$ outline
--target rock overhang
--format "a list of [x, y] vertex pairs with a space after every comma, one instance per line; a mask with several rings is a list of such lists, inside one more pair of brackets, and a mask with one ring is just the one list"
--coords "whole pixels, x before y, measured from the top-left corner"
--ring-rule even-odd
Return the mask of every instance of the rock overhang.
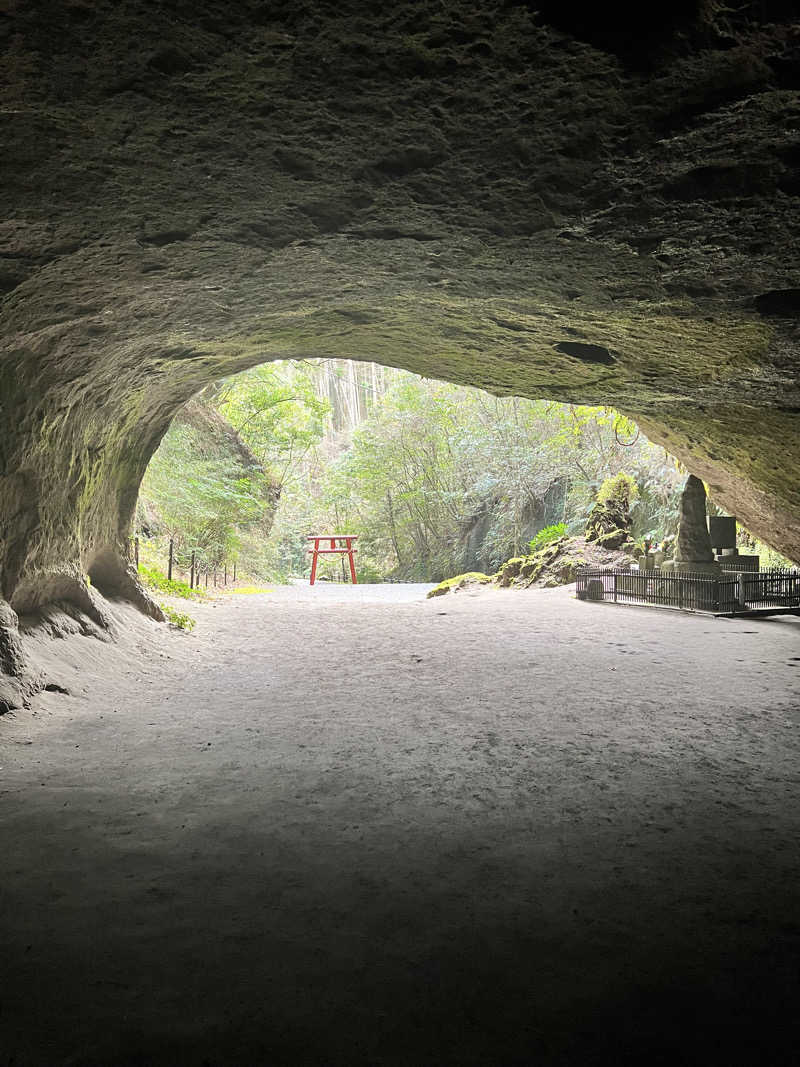
[[0, 577], [4, 597], [54, 588], [54, 573], [79, 583], [91, 568], [108, 591], [132, 590], [122, 558], [138, 482], [174, 411], [209, 380], [271, 358], [318, 355], [370, 359], [504, 393], [616, 405], [712, 485], [712, 491], [773, 545], [800, 556], [797, 344], [800, 33], [787, 12], [766, 25], [753, 4], [718, 26], [691, 5], [672, 12], [635, 62], [622, 26], [580, 23], [568, 4], [536, 14], [525, 4], [403, 4], [375, 14], [358, 5], [175, 4], [83, 3], [8, 5], [0, 25], [9, 73], [2, 108], [7, 165], [0, 236], [2, 434]]

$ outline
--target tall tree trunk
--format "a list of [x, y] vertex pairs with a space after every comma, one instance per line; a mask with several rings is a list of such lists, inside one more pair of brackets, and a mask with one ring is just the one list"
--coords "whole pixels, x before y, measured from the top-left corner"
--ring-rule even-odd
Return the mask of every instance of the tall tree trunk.
[[397, 533], [394, 515], [393, 500], [392, 502], [391, 492], [387, 489], [386, 497], [391, 538], [397, 561], [398, 568], [402, 567], [402, 561], [398, 542]]

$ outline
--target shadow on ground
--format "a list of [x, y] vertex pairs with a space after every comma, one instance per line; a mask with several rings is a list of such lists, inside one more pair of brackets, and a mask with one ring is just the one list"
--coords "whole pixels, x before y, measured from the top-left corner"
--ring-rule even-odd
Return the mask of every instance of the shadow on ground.
[[[203, 608], [197, 636], [171, 635], [162, 660], [127, 665], [84, 697], [49, 694], [38, 719], [4, 724], [2, 967], [0, 1064], [16, 1067], [220, 1067], [239, 1064], [334, 1065], [790, 1064], [796, 1062], [800, 982], [797, 829], [796, 623], [731, 623], [575, 604], [558, 592], [392, 605], [311, 606], [262, 598]], [[715, 686], [702, 682], [711, 661]]]

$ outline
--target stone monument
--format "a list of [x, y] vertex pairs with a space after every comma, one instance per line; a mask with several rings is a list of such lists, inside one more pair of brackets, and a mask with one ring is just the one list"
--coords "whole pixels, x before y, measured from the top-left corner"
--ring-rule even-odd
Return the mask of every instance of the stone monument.
[[713, 553], [706, 515], [706, 492], [702, 481], [691, 473], [688, 478], [681, 497], [680, 515], [677, 542], [672, 570], [677, 574], [718, 576], [722, 571]]
[[735, 516], [710, 516], [708, 521], [710, 538], [715, 557], [725, 571], [758, 571], [760, 567], [760, 557], [755, 554], [743, 554], [739, 552], [737, 545], [737, 521]]

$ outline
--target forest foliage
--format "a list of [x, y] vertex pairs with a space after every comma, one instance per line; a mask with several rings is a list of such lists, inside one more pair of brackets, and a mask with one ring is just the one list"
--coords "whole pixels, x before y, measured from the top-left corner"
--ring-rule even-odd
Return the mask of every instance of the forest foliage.
[[[684, 473], [674, 459], [644, 437], [630, 420], [609, 409], [493, 395], [372, 364], [328, 360], [269, 363], [209, 387], [195, 404], [195, 415], [176, 419], [151, 463], [142, 488], [137, 522], [141, 536], [162, 559], [170, 535], [183, 571], [193, 548], [205, 566], [219, 568], [238, 560], [240, 574], [275, 582], [308, 573], [306, 535], [327, 532], [358, 534], [358, 574], [363, 581], [398, 580], [436, 581], [467, 571], [491, 572], [552, 526], [569, 534], [582, 533], [602, 486], [619, 473], [628, 476], [614, 483], [628, 485], [634, 541], [660, 540], [675, 533]], [[322, 571], [329, 577], [341, 577], [335, 557]]]

